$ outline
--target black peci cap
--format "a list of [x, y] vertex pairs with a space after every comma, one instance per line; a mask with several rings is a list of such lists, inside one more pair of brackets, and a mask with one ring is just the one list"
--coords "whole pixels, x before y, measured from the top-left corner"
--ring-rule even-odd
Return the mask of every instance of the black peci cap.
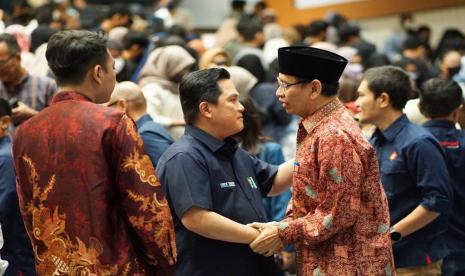
[[283, 47], [278, 49], [279, 72], [284, 74], [293, 76], [304, 79], [310, 80], [317, 79], [324, 83], [337, 83], [344, 69], [348, 62], [345, 58], [334, 53], [325, 50], [304, 46], [292, 46], [290, 47]]

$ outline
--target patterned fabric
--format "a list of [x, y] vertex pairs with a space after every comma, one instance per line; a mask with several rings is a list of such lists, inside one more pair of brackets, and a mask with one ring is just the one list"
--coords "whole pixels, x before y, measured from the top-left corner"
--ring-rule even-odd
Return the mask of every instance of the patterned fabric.
[[46, 77], [33, 76], [27, 73], [24, 78], [14, 87], [6, 88], [2, 82], [0, 82], [0, 97], [9, 100], [15, 97], [20, 101], [24, 103], [33, 109], [39, 111], [43, 109], [49, 105], [51, 101], [57, 90], [56, 84], [54, 80]]
[[286, 220], [279, 225], [279, 234], [284, 243], [296, 243], [298, 275], [394, 275], [394, 271], [389, 228], [389, 215], [387, 201], [379, 179], [378, 165], [374, 151], [368, 142], [364, 139], [358, 126], [338, 100], [336, 98], [312, 115], [301, 121], [297, 135], [297, 150], [294, 171], [291, 207]]
[[150, 275], [161, 269], [171, 270], [175, 261], [175, 240], [171, 215], [149, 156], [142, 154], [142, 142], [136, 131], [135, 123], [120, 112], [94, 104], [82, 95], [74, 92], [61, 92], [54, 97], [50, 107], [24, 123], [16, 132], [13, 150], [21, 212], [35, 252], [37, 275]]

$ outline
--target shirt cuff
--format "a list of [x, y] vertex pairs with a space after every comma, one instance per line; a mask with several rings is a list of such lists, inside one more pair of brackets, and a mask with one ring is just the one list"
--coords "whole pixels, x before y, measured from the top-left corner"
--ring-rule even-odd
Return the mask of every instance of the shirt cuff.
[[280, 238], [283, 242], [285, 244], [290, 244], [295, 243], [298, 241], [302, 234], [302, 230], [304, 226], [305, 222], [302, 218], [298, 219], [286, 221], [283, 221], [278, 224], [278, 233]]
[[447, 214], [450, 212], [451, 206], [450, 202], [448, 199], [439, 197], [437, 196], [430, 196], [432, 197], [427, 197], [422, 199], [421, 206], [430, 211], [437, 212], [443, 214]]

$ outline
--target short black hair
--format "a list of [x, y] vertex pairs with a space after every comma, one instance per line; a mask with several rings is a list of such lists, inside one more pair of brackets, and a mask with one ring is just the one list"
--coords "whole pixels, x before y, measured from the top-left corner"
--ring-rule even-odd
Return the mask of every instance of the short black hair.
[[117, 3], [111, 5], [107, 13], [105, 18], [108, 19], [112, 17], [117, 14], [123, 15], [127, 15], [129, 18], [131, 15], [131, 13], [127, 6], [127, 5], [121, 3]]
[[128, 49], [134, 44], [138, 45], [142, 48], [147, 48], [150, 42], [149, 38], [148, 38], [147, 34], [146, 34], [142, 32], [133, 32], [131, 31], [126, 34], [123, 38], [123, 49], [127, 50]]
[[0, 98], [0, 117], [7, 116], [11, 116], [12, 114], [12, 110], [10, 106], [8, 101], [6, 99]]
[[[324, 96], [328, 97], [333, 96], [337, 94], [339, 90], [339, 83], [324, 83], [320, 81], [322, 85], [322, 89], [321, 94]], [[298, 80], [299, 82], [308, 83], [312, 81], [313, 80], [298, 78]]]
[[355, 36], [358, 37], [360, 33], [360, 28], [356, 25], [350, 23], [346, 23], [344, 24], [343, 24], [339, 27], [338, 32], [340, 43], [342, 43], [343, 44], [348, 42], [350, 38]]
[[80, 85], [84, 80], [88, 71], [93, 67], [98, 64], [107, 69], [105, 64], [109, 56], [107, 49], [106, 38], [100, 33], [93, 32], [82, 30], [71, 30], [67, 31], [61, 31], [56, 33], [49, 39], [46, 52], [46, 57], [49, 65], [55, 76], [58, 85]]
[[228, 71], [223, 68], [212, 68], [197, 71], [190, 73], [184, 77], [180, 85], [180, 98], [185, 120], [187, 124], [193, 124], [197, 116], [199, 109], [199, 104], [202, 102], [217, 103], [218, 99], [222, 92], [217, 82], [224, 79], [230, 79], [230, 75]]
[[6, 33], [2, 33], [4, 34], [0, 34], [0, 43], [4, 42], [7, 45], [9, 53], [12, 55], [20, 54], [21, 50], [16, 39], [14, 35]]
[[422, 86], [419, 92], [420, 96], [419, 107], [422, 114], [427, 117], [432, 118], [446, 117], [452, 113], [455, 109], [461, 105], [463, 100], [461, 87], [457, 82], [449, 80], [445, 80], [438, 78], [434, 78], [425, 82]]
[[406, 39], [403, 44], [403, 49], [406, 50], [406, 49], [413, 50], [418, 48], [422, 46], [426, 46], [426, 43], [420, 36], [416, 35], [409, 35]]
[[233, 10], [237, 10], [240, 9], [240, 10], [244, 9], [245, 5], [246, 5], [246, 1], [242, 0], [233, 0], [231, 3], [231, 7]]
[[257, 33], [262, 32], [263, 32], [263, 23], [259, 20], [253, 17], [246, 16], [242, 16], [239, 20], [238, 24], [237, 24], [236, 28], [239, 34], [243, 37], [245, 41], [252, 41], [255, 37]]
[[328, 27], [328, 23], [326, 21], [320, 20], [311, 21], [306, 31], [306, 35], [309, 36], [316, 36], [320, 34], [321, 32], [325, 32], [326, 31]]
[[375, 98], [379, 97], [383, 92], [389, 95], [391, 106], [398, 111], [403, 109], [412, 92], [412, 85], [408, 74], [403, 70], [397, 67], [388, 65], [390, 66], [382, 66], [369, 69], [363, 74], [362, 80], [367, 81], [368, 89], [374, 94]]

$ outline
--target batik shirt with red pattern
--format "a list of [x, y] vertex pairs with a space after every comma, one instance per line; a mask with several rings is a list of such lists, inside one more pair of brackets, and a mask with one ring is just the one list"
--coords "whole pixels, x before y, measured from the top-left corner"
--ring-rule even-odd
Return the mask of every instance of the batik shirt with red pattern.
[[175, 238], [171, 214], [150, 158], [143, 151], [143, 145], [133, 121], [123, 113], [92, 103], [87, 97], [75, 92], [60, 92], [54, 97], [50, 106], [22, 124], [16, 132], [13, 147], [19, 202], [25, 226], [34, 247], [37, 275], [152, 275], [163, 270], [170, 274], [176, 259]]
[[296, 162], [294, 168], [292, 199], [290, 211], [287, 218], [279, 226], [279, 236], [285, 244], [295, 243], [297, 252], [298, 275], [326, 275], [330, 276], [345, 275], [393, 275], [394, 271], [389, 228], [389, 215], [387, 201], [380, 180], [375, 152], [363, 136], [357, 124], [338, 100], [334, 100], [300, 122], [297, 137]]

